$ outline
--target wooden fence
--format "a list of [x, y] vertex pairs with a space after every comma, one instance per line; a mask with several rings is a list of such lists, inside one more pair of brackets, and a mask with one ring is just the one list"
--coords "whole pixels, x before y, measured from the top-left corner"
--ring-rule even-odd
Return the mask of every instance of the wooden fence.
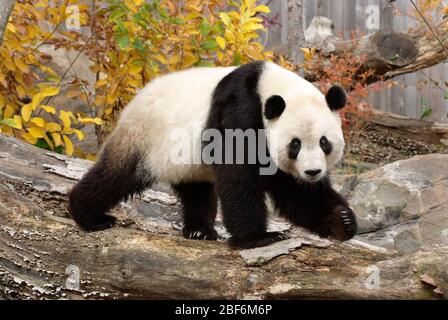
[[[406, 32], [411, 28], [416, 26], [416, 20], [411, 16], [412, 4], [407, 0], [399, 0], [392, 2], [385, 0], [303, 0], [303, 18], [304, 30], [308, 27], [314, 15], [325, 16], [331, 19], [335, 25], [334, 34], [349, 40], [353, 31], [364, 34], [369, 34], [375, 32], [379, 29], [384, 30], [392, 30], [398, 32]], [[394, 79], [398, 84], [390, 88], [385, 88], [380, 91], [371, 90], [368, 100], [373, 107], [390, 112], [419, 119], [424, 103], [432, 109], [432, 115], [426, 119], [448, 124], [448, 100], [444, 99], [444, 91], [429, 80], [433, 79], [442, 83], [448, 81], [448, 64], [444, 63], [415, 73], [401, 76]], [[271, 17], [277, 16], [281, 25], [272, 27], [266, 40], [267, 46], [292, 45], [287, 43], [288, 25], [288, 0], [272, 0], [269, 4], [272, 10]], [[379, 17], [379, 21], [371, 18], [375, 16]], [[446, 93], [448, 88], [444, 87]]]

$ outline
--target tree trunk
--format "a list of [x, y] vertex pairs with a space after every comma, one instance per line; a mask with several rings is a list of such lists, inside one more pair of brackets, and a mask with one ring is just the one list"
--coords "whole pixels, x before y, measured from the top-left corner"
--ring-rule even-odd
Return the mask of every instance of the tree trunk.
[[303, 25], [303, 0], [287, 0], [288, 12], [288, 31], [287, 35], [288, 45], [288, 54], [294, 63], [298, 64], [303, 61], [301, 52], [300, 48], [302, 45], [304, 40]]
[[[59, 155], [39, 149], [12, 138], [0, 137], [0, 298], [72, 298], [76, 299], [95, 298], [153, 298], [157, 299], [172, 298], [361, 298], [417, 298], [432, 299], [448, 297], [448, 246], [439, 245], [403, 254], [355, 240], [343, 244], [320, 238], [297, 229], [289, 230], [291, 238], [267, 248], [244, 251], [230, 250], [225, 243], [182, 239], [178, 230], [178, 204], [166, 186], [158, 186], [144, 193], [143, 197], [123, 204], [112, 212], [121, 222], [120, 226], [102, 232], [86, 233], [77, 228], [67, 216], [66, 205], [66, 194], [92, 163]], [[284, 230], [286, 223], [276, 219], [271, 226]], [[447, 158], [442, 157], [434, 163], [440, 162], [443, 170], [447, 171]], [[441, 177], [432, 183], [443, 194], [443, 184], [437, 184]], [[225, 236], [220, 223], [217, 230]], [[437, 201], [432, 199], [432, 207], [437, 207]], [[429, 161], [416, 159], [415, 163]]]
[[4, 32], [10, 16], [15, 3], [15, 0], [0, 0], [0, 44], [1, 46], [4, 35]]
[[[410, 73], [444, 62], [448, 57], [448, 25], [445, 20], [434, 27], [435, 32], [438, 34], [439, 40], [433, 36], [428, 30], [426, 24], [408, 33], [387, 32], [379, 31], [371, 35], [352, 40], [343, 40], [334, 36], [332, 32], [332, 23], [328, 18], [322, 17], [314, 17], [309, 27], [305, 32], [305, 47], [314, 48], [321, 50], [326, 54], [337, 54], [341, 52], [351, 51], [358, 55], [364, 55], [367, 59], [355, 74], [355, 80], [361, 81], [359, 75], [368, 70], [372, 70], [373, 74], [369, 77], [362, 80], [369, 84], [381, 80], [386, 80], [403, 74]], [[306, 78], [311, 80], [314, 79], [314, 75], [307, 73]], [[439, 39], [445, 45], [445, 48], [440, 44]]]

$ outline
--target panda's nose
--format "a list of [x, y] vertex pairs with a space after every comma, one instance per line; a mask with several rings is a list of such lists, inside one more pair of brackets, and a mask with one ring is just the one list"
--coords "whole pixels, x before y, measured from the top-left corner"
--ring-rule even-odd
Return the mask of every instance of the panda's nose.
[[321, 173], [322, 170], [318, 169], [314, 170], [306, 170], [305, 173], [306, 174], [313, 177], [317, 176], [320, 172]]

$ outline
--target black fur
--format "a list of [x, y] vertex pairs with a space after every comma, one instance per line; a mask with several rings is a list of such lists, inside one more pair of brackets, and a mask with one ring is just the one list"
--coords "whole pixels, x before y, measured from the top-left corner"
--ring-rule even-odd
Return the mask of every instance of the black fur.
[[88, 231], [97, 231], [107, 229], [115, 224], [116, 218], [105, 213], [121, 201], [126, 199], [135, 193], [140, 193], [151, 184], [150, 174], [136, 174], [140, 157], [136, 154], [126, 159], [118, 160], [121, 156], [119, 150], [115, 150], [111, 145], [106, 145], [99, 161], [91, 168], [71, 191], [69, 195], [69, 211], [74, 220], [84, 229]]
[[[299, 183], [294, 177], [279, 170], [274, 176], [260, 176], [259, 171], [260, 164], [217, 164], [213, 166], [215, 172], [217, 194], [221, 201], [224, 223], [228, 231], [232, 236], [229, 242], [233, 247], [242, 248], [249, 248], [263, 246], [285, 238], [282, 233], [268, 233], [266, 229], [267, 219], [267, 212], [265, 204], [265, 194], [270, 193], [282, 215], [294, 223], [307, 228], [323, 236], [331, 236], [337, 239], [344, 240], [351, 238], [356, 232], [356, 222], [353, 214], [346, 202], [339, 194], [332, 189], [328, 179], [313, 184], [305, 183]], [[213, 98], [211, 110], [206, 128], [218, 129], [222, 132], [226, 129], [263, 129], [261, 100], [257, 91], [257, 83], [263, 68], [263, 62], [255, 62], [238, 68], [223, 79], [216, 88]]]
[[183, 230], [184, 237], [192, 239], [217, 240], [218, 235], [214, 227], [217, 210], [217, 199], [214, 190], [214, 185], [211, 183], [204, 182], [202, 183], [185, 183], [172, 186], [179, 198], [182, 204], [183, 222], [184, 223]]
[[328, 91], [325, 97], [328, 105], [331, 110], [334, 111], [341, 109], [346, 105], [346, 101], [347, 99], [345, 90], [339, 85], [333, 85]]
[[301, 141], [297, 138], [293, 138], [288, 147], [288, 155], [289, 159], [293, 160], [297, 159], [299, 153], [301, 148]]
[[304, 227], [318, 234], [323, 237], [332, 237], [342, 241], [350, 239], [356, 234], [357, 226], [355, 217], [346, 200], [331, 187], [330, 179], [326, 177], [315, 183], [299, 183], [294, 177], [279, 170], [270, 180], [268, 190], [280, 215], [297, 225]]
[[322, 136], [319, 142], [321, 148], [325, 154], [326, 155], [332, 154], [331, 153], [333, 149], [333, 146], [331, 142], [324, 136]]
[[267, 99], [264, 109], [264, 114], [266, 118], [266, 119], [271, 120], [280, 117], [280, 116], [283, 112], [286, 106], [284, 99], [281, 96], [275, 95]]

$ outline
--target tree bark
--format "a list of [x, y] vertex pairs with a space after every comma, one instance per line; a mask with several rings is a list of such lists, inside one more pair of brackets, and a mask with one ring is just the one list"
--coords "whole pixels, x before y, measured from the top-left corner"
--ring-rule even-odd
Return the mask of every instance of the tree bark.
[[15, 3], [15, 0], [0, 0], [0, 46], [2, 43], [5, 29]]
[[[358, 82], [362, 81], [368, 84], [381, 80], [385, 80], [390, 79], [399, 75], [410, 73], [438, 64], [447, 60], [448, 54], [448, 24], [444, 21], [434, 26], [434, 30], [438, 34], [439, 40], [428, 30], [426, 24], [408, 33], [389, 32], [379, 31], [371, 35], [351, 40], [343, 40], [334, 36], [332, 32], [330, 20], [324, 17], [314, 17], [313, 21], [305, 32], [305, 41], [304, 46], [320, 50], [326, 54], [336, 54], [347, 51], [353, 52], [357, 55], [363, 55], [367, 58], [356, 73], [354, 79]], [[360, 75], [367, 70], [372, 70], [373, 74], [365, 79], [361, 80]], [[314, 75], [306, 73], [305, 78], [312, 80], [314, 79]], [[440, 42], [444, 44], [443, 48]]]
[[300, 48], [303, 43], [304, 39], [303, 26], [303, 0], [288, 0], [287, 3], [288, 13], [287, 17], [288, 29], [287, 37], [288, 43], [288, 54], [294, 63], [298, 64], [303, 61], [301, 52]]
[[[0, 298], [10, 299], [65, 298], [81, 299], [150, 298], [159, 299], [230, 298], [355, 298], [359, 299], [378, 298], [416, 298], [431, 299], [448, 297], [447, 269], [448, 246], [436, 246], [404, 255], [388, 250], [354, 241], [342, 244], [314, 236], [302, 231], [292, 232], [292, 239], [281, 242], [269, 248], [246, 251], [231, 250], [222, 242], [188, 240], [181, 237], [177, 227], [178, 207], [176, 200], [165, 186], [157, 186], [139, 198], [123, 204], [112, 212], [121, 222], [120, 226], [102, 232], [86, 233], [77, 228], [66, 213], [66, 194], [91, 164], [87, 161], [63, 156], [39, 149], [12, 138], [0, 136]], [[375, 272], [376, 265], [380, 270], [381, 282], [376, 286], [369, 285], [369, 276]], [[221, 224], [217, 230], [223, 234]]]

